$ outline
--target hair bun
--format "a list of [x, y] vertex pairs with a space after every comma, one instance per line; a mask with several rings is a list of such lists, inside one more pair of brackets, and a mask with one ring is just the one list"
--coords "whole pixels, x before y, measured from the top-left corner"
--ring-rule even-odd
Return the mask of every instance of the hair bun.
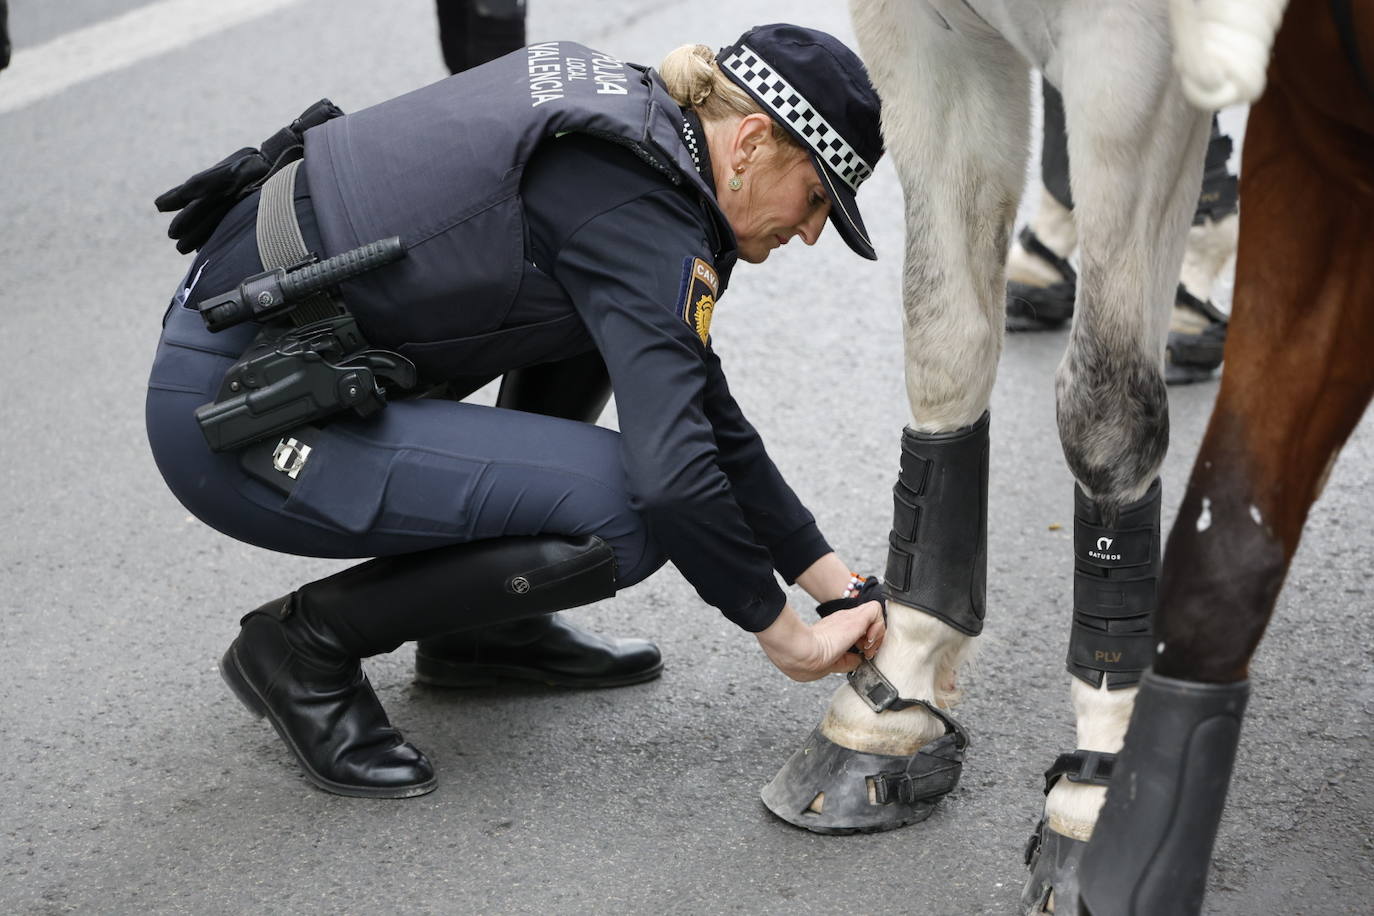
[[715, 51], [706, 44], [679, 46], [665, 58], [660, 68], [660, 72], [670, 93], [681, 105], [701, 106], [713, 93], [717, 76]]

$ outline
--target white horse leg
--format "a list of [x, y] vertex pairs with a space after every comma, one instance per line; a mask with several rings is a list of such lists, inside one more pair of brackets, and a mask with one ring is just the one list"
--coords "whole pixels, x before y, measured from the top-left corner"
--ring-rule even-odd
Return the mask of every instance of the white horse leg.
[[[1081, 752], [1113, 754], [1121, 747], [1139, 674], [1152, 657], [1150, 630], [1159, 560], [1158, 492], [1153, 483], [1168, 444], [1167, 396], [1161, 372], [1164, 343], [1188, 226], [1197, 200], [1209, 119], [1185, 102], [1172, 68], [1165, 10], [1123, 1], [1069, 6], [1060, 20], [1060, 41], [1046, 71], [1064, 92], [1076, 220], [1080, 233], [1080, 274], [1073, 330], [1056, 378], [1059, 428], [1066, 459], [1082, 491], [1076, 500], [1074, 625], [1069, 652]], [[1077, 913], [1076, 865], [1104, 797], [1101, 757], [1085, 754], [1054, 783], [1046, 800], [1046, 833], [1022, 902], [1035, 912], [1047, 905]]]
[[[910, 2], [855, 2], [852, 13], [862, 55], [883, 101], [884, 136], [903, 187], [907, 230], [903, 286], [906, 384], [914, 431], [940, 434], [973, 425], [988, 407], [1002, 345], [1006, 251], [1024, 177], [1029, 117], [1029, 69], [1011, 47], [953, 2], [913, 11]], [[890, 605], [891, 630], [876, 662], [902, 694], [944, 704], [953, 698], [955, 669], [969, 651], [970, 638], [932, 616], [894, 601]], [[847, 687], [838, 689], [826, 717], [827, 728], [850, 747], [906, 754], [943, 733], [943, 725], [920, 709], [874, 714]]]
[[[987, 409], [1002, 345], [1005, 295], [1004, 260], [1024, 174], [1029, 112], [1029, 70], [1012, 48], [961, 2], [918, 4], [898, 0], [868, 0], [851, 6], [860, 49], [883, 102], [884, 135], [905, 192], [907, 234], [904, 280], [906, 383], [913, 419], [902, 448], [943, 442], [938, 435], [975, 427]], [[838, 789], [811, 788], [808, 757], [849, 753], [910, 757], [951, 728], [936, 715], [920, 707], [875, 713], [848, 684], [836, 690], [819, 731], [829, 743], [814, 741], [792, 758], [763, 794], [771, 809], [789, 822], [823, 832], [889, 829], [922, 818], [934, 803], [917, 812], [882, 805], [870, 784], [866, 804], [861, 793], [849, 792], [841, 804]], [[981, 626], [984, 584], [982, 547], [969, 547], [964, 556], [964, 623], [962, 630], [932, 614], [890, 599], [888, 633], [874, 664], [901, 696], [946, 707], [955, 695], [955, 671]], [[961, 477], [941, 511], [953, 511], [969, 545], [985, 530], [986, 500], [977, 492], [978, 464], [986, 469], [986, 425], [972, 431], [974, 459], [929, 474], [942, 482]], [[916, 550], [908, 579], [918, 584], [935, 579], [946, 564]], [[940, 541], [943, 527], [916, 513], [907, 518], [919, 538]], [[861, 780], [868, 761], [846, 768]], [[812, 812], [782, 810], [799, 801]], [[843, 810], [849, 803], [865, 810]], [[893, 584], [891, 559], [887, 582]]]

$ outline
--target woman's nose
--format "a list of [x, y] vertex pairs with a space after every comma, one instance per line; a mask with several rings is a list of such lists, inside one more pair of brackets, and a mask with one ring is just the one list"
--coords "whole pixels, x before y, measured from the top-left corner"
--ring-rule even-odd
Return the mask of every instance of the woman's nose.
[[798, 227], [798, 234], [808, 246], [815, 244], [824, 228], [828, 214], [828, 207], [822, 207], [815, 212]]

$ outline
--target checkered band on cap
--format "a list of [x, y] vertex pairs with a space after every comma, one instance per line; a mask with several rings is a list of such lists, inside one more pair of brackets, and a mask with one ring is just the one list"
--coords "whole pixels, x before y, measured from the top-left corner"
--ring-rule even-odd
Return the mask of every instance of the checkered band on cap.
[[740, 80], [775, 117], [790, 127], [820, 157], [822, 161], [854, 191], [872, 174], [872, 168], [803, 96], [747, 45], [741, 44], [727, 55], [717, 58], [717, 64]]

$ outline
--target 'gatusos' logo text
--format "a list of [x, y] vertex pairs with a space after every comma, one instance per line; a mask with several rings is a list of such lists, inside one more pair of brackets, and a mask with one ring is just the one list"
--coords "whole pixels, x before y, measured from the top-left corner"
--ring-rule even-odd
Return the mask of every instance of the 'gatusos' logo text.
[[1097, 541], [1097, 549], [1088, 551], [1088, 555], [1095, 559], [1107, 561], [1118, 561], [1122, 559], [1121, 553], [1110, 553], [1113, 542], [1113, 538], [1101, 537]]

